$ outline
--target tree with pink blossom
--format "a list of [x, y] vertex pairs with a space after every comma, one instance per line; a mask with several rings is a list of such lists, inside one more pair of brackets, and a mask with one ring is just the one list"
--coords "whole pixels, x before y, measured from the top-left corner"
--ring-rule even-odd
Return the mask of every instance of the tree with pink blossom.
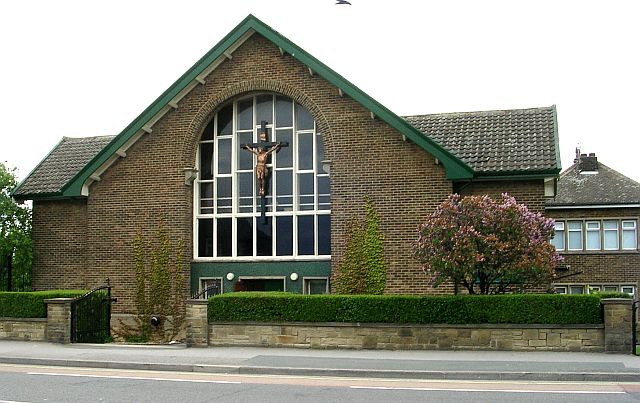
[[495, 200], [487, 196], [462, 196], [453, 194], [436, 208], [424, 224], [418, 226], [418, 238], [414, 245], [414, 255], [423, 265], [423, 269], [430, 278], [434, 287], [448, 281], [465, 288], [469, 294], [498, 294], [512, 292], [521, 292], [534, 287], [548, 287], [554, 275], [554, 267], [563, 259], [549, 242], [554, 234], [554, 219], [545, 218], [541, 213], [532, 212], [523, 204], [517, 203], [515, 199], [507, 194], [502, 194], [501, 200]]

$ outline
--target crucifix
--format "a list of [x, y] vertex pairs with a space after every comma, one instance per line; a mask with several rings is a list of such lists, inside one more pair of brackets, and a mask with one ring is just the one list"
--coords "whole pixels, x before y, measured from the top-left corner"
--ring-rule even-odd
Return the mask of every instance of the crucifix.
[[261, 198], [261, 216], [265, 224], [267, 220], [265, 215], [266, 209], [266, 178], [268, 175], [267, 160], [269, 155], [278, 151], [281, 147], [285, 147], [289, 145], [288, 142], [269, 142], [267, 135], [266, 121], [262, 121], [259, 136], [259, 142], [246, 144], [241, 144], [241, 148], [245, 149], [256, 155], [256, 161], [255, 172], [259, 187], [259, 194]]

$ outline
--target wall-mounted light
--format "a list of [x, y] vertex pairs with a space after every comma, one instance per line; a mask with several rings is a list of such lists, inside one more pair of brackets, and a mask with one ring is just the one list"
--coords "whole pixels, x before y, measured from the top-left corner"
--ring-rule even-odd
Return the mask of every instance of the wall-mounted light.
[[198, 169], [194, 168], [185, 168], [183, 169], [184, 175], [184, 182], [186, 186], [192, 186], [193, 183], [197, 177], [198, 171]]
[[294, 281], [298, 280], [298, 274], [294, 272], [294, 273], [291, 274], [290, 277], [291, 280]]
[[230, 272], [226, 274], [226, 278], [228, 281], [232, 281], [235, 277], [234, 273]]
[[323, 171], [327, 173], [328, 174], [330, 174], [331, 167], [332, 161], [330, 160], [322, 160], [321, 162]]

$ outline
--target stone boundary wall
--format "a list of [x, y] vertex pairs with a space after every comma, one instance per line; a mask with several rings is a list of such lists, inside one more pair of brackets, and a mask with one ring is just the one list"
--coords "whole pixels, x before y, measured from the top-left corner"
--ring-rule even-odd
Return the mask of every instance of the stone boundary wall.
[[47, 321], [47, 318], [12, 318], [0, 317], [0, 340], [42, 341], [44, 341]]
[[404, 350], [451, 349], [466, 350], [565, 351], [632, 353], [632, 299], [603, 299], [604, 324], [560, 325], [485, 324], [473, 325], [410, 325], [343, 323], [305, 323], [301, 322], [273, 323], [240, 322], [234, 323], [207, 323], [207, 302], [202, 300], [187, 300], [187, 329], [186, 342], [188, 346], [200, 347], [217, 346], [251, 346], [268, 347], [370, 349]]
[[486, 325], [396, 325], [388, 324], [296, 323], [218, 323], [210, 324], [208, 346], [246, 346], [342, 349], [428, 350], [467, 350], [560, 351], [604, 352], [604, 325], [502, 325], [498, 324]]

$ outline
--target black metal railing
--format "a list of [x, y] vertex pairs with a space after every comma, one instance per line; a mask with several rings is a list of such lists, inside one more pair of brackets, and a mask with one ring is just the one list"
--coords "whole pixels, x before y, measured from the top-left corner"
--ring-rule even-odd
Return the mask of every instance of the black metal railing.
[[213, 285], [206, 288], [199, 293], [195, 294], [192, 294], [191, 298], [194, 299], [207, 299], [212, 296], [220, 294], [220, 287], [217, 285]]

